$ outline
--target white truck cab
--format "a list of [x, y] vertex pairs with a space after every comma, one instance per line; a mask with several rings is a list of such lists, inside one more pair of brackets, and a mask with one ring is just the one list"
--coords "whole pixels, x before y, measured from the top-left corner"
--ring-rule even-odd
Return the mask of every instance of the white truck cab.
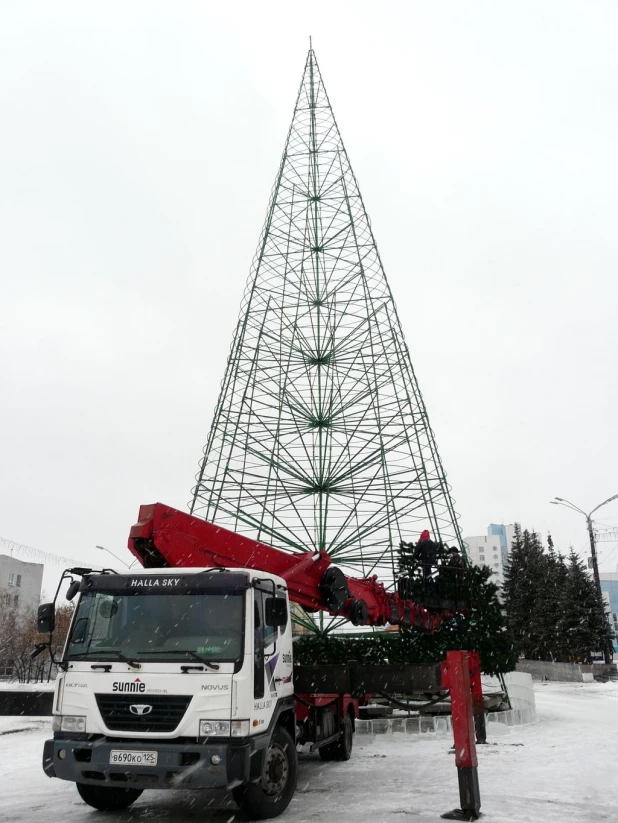
[[129, 806], [146, 788], [231, 788], [237, 801], [255, 818], [274, 817], [286, 808], [296, 787], [296, 761], [291, 620], [285, 580], [274, 575], [250, 570], [167, 568], [113, 573], [84, 573], [79, 586], [79, 596], [57, 679], [53, 711], [53, 738], [45, 743], [43, 766], [49, 776], [74, 781], [83, 800], [98, 809], [119, 809]]

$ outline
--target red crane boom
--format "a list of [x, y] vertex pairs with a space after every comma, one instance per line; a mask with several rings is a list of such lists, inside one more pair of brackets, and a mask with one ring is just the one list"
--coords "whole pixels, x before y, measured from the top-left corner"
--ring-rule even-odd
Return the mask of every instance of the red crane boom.
[[[246, 568], [275, 574], [286, 581], [290, 600], [310, 610], [324, 610], [335, 616], [347, 617], [356, 625], [400, 624], [435, 631], [452, 612], [432, 612], [385, 589], [375, 576], [359, 579], [346, 576], [333, 562], [326, 552], [288, 553], [187, 514], [160, 503], [140, 506], [139, 521], [131, 528], [128, 546], [133, 555], [147, 568], [172, 567]], [[478, 783], [474, 716], [478, 717], [484, 729], [484, 712], [478, 653], [450, 650], [442, 667], [442, 687], [450, 690], [461, 808], [441, 816], [449, 819], [477, 820], [480, 808], [480, 793]], [[311, 708], [327, 697], [329, 706], [338, 695], [306, 694], [303, 705]]]
[[288, 553], [223, 528], [160, 503], [140, 506], [138, 522], [131, 528], [128, 546], [133, 555], [147, 568], [164, 567], [202, 567], [245, 568], [263, 571], [280, 576], [286, 581], [290, 599], [309, 610], [324, 610], [335, 616], [345, 617], [355, 625], [397, 625], [412, 626], [434, 632], [451, 612], [432, 612], [385, 589], [375, 575], [360, 579], [347, 576], [333, 562], [326, 552]]

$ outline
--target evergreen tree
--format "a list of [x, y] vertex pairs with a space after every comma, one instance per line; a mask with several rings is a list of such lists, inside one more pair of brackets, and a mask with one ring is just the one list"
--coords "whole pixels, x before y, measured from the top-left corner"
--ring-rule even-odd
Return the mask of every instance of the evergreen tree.
[[606, 648], [609, 641], [610, 631], [602, 602], [598, 596], [595, 584], [582, 562], [572, 550], [567, 564], [562, 556], [554, 552], [553, 541], [548, 540], [549, 549], [546, 554], [536, 532], [522, 531], [517, 524], [510, 556], [510, 564], [505, 577], [504, 594], [507, 624], [515, 640], [517, 653], [531, 659], [591, 662], [592, 652]]
[[538, 623], [544, 591], [550, 571], [547, 559], [543, 552], [543, 546], [536, 532], [521, 531], [521, 527], [516, 523], [514, 537], [503, 589], [504, 595], [504, 604], [507, 616], [507, 625], [513, 636], [518, 653], [530, 659], [540, 659], [546, 643]]
[[565, 639], [565, 648], [567, 659], [588, 663], [592, 662], [592, 652], [602, 650], [608, 647], [610, 640], [610, 628], [605, 613], [604, 605], [598, 594], [595, 583], [580, 559], [572, 548], [568, 560], [566, 580], [562, 602], [562, 613], [561, 626]]
[[437, 542], [433, 551], [435, 569], [430, 591], [421, 569], [422, 562], [411, 545], [402, 544], [400, 555], [400, 572], [409, 578], [408, 589], [402, 594], [420, 605], [454, 611], [454, 616], [434, 635], [424, 635], [411, 641], [418, 634], [412, 630], [402, 630], [403, 643], [414, 642], [417, 649], [420, 645], [432, 661], [442, 659], [447, 650], [476, 650], [480, 652], [483, 669], [486, 673], [502, 673], [513, 669], [516, 661], [513, 638], [507, 630], [503, 608], [498, 597], [498, 586], [491, 581], [492, 569], [488, 566], [474, 566], [457, 556], [453, 557], [449, 548]]
[[540, 563], [543, 575], [539, 582], [536, 598], [532, 611], [531, 621], [536, 639], [538, 658], [545, 660], [563, 660], [565, 652], [565, 644], [562, 607], [567, 575], [567, 568], [563, 557], [555, 552], [551, 543], [548, 552]]

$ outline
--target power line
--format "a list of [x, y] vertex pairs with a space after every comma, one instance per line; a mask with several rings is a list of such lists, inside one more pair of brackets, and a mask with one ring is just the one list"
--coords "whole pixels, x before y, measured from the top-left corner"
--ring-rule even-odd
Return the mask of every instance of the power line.
[[609, 563], [614, 557], [618, 551], [618, 545], [611, 550], [609, 555], [601, 557], [602, 562], [605, 564]]

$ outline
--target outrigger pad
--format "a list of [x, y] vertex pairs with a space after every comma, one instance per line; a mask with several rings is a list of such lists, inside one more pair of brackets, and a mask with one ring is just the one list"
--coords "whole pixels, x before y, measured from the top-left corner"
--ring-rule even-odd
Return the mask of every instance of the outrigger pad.
[[481, 812], [477, 813], [472, 810], [453, 809], [452, 811], [442, 814], [440, 818], [444, 819], [460, 821], [473, 821], [478, 820], [481, 816]]

